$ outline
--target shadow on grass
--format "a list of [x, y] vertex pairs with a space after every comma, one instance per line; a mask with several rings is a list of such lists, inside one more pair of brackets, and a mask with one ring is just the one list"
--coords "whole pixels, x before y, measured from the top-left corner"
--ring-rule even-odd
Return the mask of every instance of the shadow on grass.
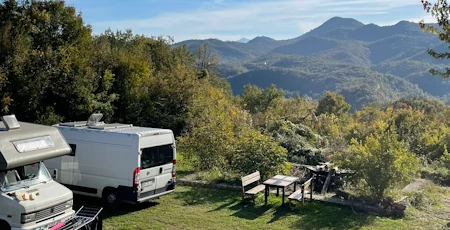
[[188, 175], [195, 173], [195, 171], [193, 170], [178, 170], [177, 168], [177, 178], [182, 178]]
[[79, 195], [74, 193], [74, 210], [76, 211], [83, 206], [88, 207], [103, 207], [103, 218], [106, 219], [111, 217], [125, 215], [134, 212], [138, 211], [158, 205], [159, 203], [152, 201], [145, 202], [136, 204], [129, 204], [123, 203], [119, 205], [115, 208], [104, 207], [102, 200], [99, 198], [92, 197]]
[[270, 204], [266, 205], [261, 205], [258, 203], [255, 205], [251, 204], [239, 203], [238, 203], [228, 208], [235, 211], [237, 211], [232, 214], [232, 216], [241, 218], [249, 220], [254, 220], [264, 215], [269, 211], [275, 209], [275, 213], [279, 213], [276, 215], [282, 215], [284, 212], [282, 207], [276, 207]]
[[[273, 196], [269, 196], [268, 204], [264, 206], [264, 196], [262, 195], [256, 199], [256, 204], [249, 202], [242, 202], [238, 192], [234, 193], [229, 191], [221, 191], [211, 192], [208, 194], [203, 194], [209, 190], [196, 189], [192, 189], [191, 194], [186, 197], [190, 200], [189, 204], [200, 204], [204, 202], [219, 203], [223, 203], [209, 212], [219, 211], [223, 209], [234, 210], [232, 216], [249, 220], [255, 220], [265, 215], [269, 215], [272, 217], [266, 224], [276, 224], [277, 221], [287, 218], [294, 220], [290, 227], [292, 229], [358, 229], [363, 226], [370, 225], [376, 217], [358, 213], [354, 213], [351, 209], [339, 207], [334, 205], [330, 205], [319, 202], [305, 202], [304, 206], [297, 202], [293, 202], [290, 207], [287, 201], [282, 207], [280, 197]], [[195, 197], [195, 201], [191, 200], [191, 196]], [[200, 198], [206, 196], [204, 199]]]
[[[290, 224], [289, 228], [294, 229], [357, 229], [363, 226], [371, 224], [375, 217], [362, 214], [355, 214], [351, 209], [339, 207], [318, 202], [305, 202], [304, 206], [295, 201], [290, 208], [286, 200], [285, 206], [281, 206], [281, 201], [280, 197], [270, 196], [268, 204], [264, 206], [264, 196], [262, 195], [256, 199], [256, 204], [249, 202], [242, 202], [240, 191], [236, 191], [224, 189], [216, 189], [184, 186], [171, 195], [171, 199], [175, 199], [181, 201], [180, 205], [189, 206], [195, 206], [199, 205], [214, 206], [215, 208], [206, 212], [214, 212], [224, 210], [231, 211], [230, 216], [252, 221], [261, 218], [268, 224], [275, 224], [283, 222], [287, 217]], [[124, 215], [144, 209], [159, 205], [158, 200], [132, 205], [124, 204], [115, 209], [105, 209], [103, 215], [105, 219], [111, 217]], [[90, 206], [102, 206], [101, 199], [75, 195], [75, 206], [80, 207], [81, 205]]]
[[363, 226], [371, 224], [376, 217], [363, 214], [355, 214], [351, 209], [338, 207], [317, 202], [308, 202], [303, 206], [293, 203], [290, 208], [287, 202], [283, 207], [280, 202], [272, 200], [265, 206], [263, 201], [256, 205], [251, 204], [247, 205], [241, 202], [227, 208], [237, 211], [231, 215], [233, 216], [249, 220], [254, 220], [264, 215], [269, 212], [271, 212], [272, 218], [266, 223], [269, 224], [275, 223], [280, 220], [293, 217], [298, 220], [294, 221], [290, 227], [292, 229], [354, 229], [358, 229]]
[[329, 205], [318, 202], [305, 202], [305, 205], [303, 207], [299, 204], [295, 204], [295, 206], [290, 214], [291, 215], [297, 215], [300, 219], [292, 224], [291, 228], [300, 229], [358, 229], [363, 226], [371, 224], [374, 220], [376, 216], [371, 216], [364, 214], [358, 213], [354, 213], [351, 209], [338, 207], [333, 205]]
[[186, 205], [200, 205], [208, 203], [235, 202], [239, 193], [239, 192], [231, 190], [225, 189], [204, 188], [202, 187], [191, 187], [187, 190], [177, 191], [174, 194], [175, 199], [184, 201]]
[[243, 202], [240, 196], [238, 198], [232, 199], [216, 208], [210, 212], [218, 211], [222, 209], [227, 209], [235, 211], [231, 216], [249, 220], [254, 220], [264, 215], [268, 212], [275, 210], [274, 214], [274, 219], [269, 222], [275, 221], [281, 217], [289, 214], [289, 210], [287, 208], [287, 202], [283, 208], [280, 201], [278, 197], [269, 197], [269, 201], [267, 205], [264, 205], [264, 195], [259, 195], [256, 199], [256, 201], [254, 205], [249, 198], [244, 201]]

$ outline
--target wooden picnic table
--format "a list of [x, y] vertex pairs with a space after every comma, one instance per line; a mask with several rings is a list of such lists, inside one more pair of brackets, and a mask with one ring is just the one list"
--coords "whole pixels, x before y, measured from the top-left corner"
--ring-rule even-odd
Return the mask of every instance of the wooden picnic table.
[[269, 191], [270, 187], [276, 187], [277, 189], [277, 196], [279, 196], [279, 189], [282, 188], [282, 206], [284, 206], [285, 192], [285, 188], [291, 185], [292, 184], [294, 184], [294, 192], [296, 189], [296, 182], [300, 179], [297, 177], [281, 175], [277, 175], [263, 182], [265, 186], [265, 205], [267, 205], [267, 198], [269, 194]]

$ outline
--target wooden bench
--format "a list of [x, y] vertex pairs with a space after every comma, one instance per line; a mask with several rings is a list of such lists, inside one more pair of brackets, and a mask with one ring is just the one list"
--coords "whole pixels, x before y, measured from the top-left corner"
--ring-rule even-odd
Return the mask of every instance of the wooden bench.
[[[262, 185], [261, 182], [260, 172], [258, 171], [257, 171], [253, 173], [245, 176], [241, 178], [242, 184], [242, 200], [246, 199], [245, 198], [245, 195], [248, 195], [252, 197], [252, 202], [255, 203], [255, 196], [260, 192], [265, 190], [265, 185]], [[256, 181], [257, 185], [246, 191], [245, 189], [246, 187], [247, 186], [255, 183]]]
[[304, 200], [307, 195], [309, 195], [309, 199], [312, 200], [313, 189], [314, 185], [313, 181], [313, 177], [311, 177], [311, 178], [302, 184], [301, 183], [300, 189], [294, 192], [288, 197], [289, 201], [289, 205], [291, 205], [291, 200], [301, 201], [303, 206], [304, 203]]

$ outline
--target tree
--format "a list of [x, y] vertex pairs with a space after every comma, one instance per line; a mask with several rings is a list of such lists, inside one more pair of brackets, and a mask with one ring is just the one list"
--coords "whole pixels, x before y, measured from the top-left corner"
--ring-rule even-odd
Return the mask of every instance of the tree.
[[333, 159], [339, 167], [352, 170], [354, 172], [350, 174], [350, 179], [355, 183], [361, 195], [367, 196], [371, 199], [378, 202], [385, 196], [387, 190], [405, 185], [416, 173], [418, 169], [418, 161], [414, 154], [410, 153], [404, 143], [398, 140], [395, 127], [388, 128], [388, 124], [382, 121], [376, 121], [377, 129], [371, 134], [365, 138], [362, 142], [355, 139], [351, 139], [351, 145], [349, 150], [335, 155]]
[[[54, 121], [64, 118], [68, 120], [86, 119], [90, 113], [100, 110], [107, 111], [112, 109], [111, 103], [114, 99], [114, 95], [107, 94], [110, 78], [102, 78], [105, 73], [98, 73], [90, 65], [90, 59], [92, 55], [91, 30], [89, 26], [84, 25], [81, 15], [76, 13], [75, 8], [65, 6], [63, 1], [41, 1], [27, 0], [18, 2], [14, 0], [7, 0], [0, 3], [0, 83], [3, 109], [2, 113], [16, 113], [21, 120], [33, 122], [41, 120]], [[45, 119], [45, 113], [49, 113], [52, 119]]]
[[[436, 34], [440, 40], [446, 43], [450, 43], [450, 25], [449, 20], [450, 6], [447, 2], [447, 0], [437, 0], [433, 3], [425, 0], [420, 0], [423, 6], [425, 11], [431, 15], [437, 22], [438, 28], [434, 25], [430, 25], [425, 23], [422, 19], [419, 24], [423, 31], [424, 30]], [[432, 49], [428, 49], [428, 53], [434, 58], [439, 60], [446, 59], [450, 59], [450, 52], [438, 52]], [[430, 73], [433, 75], [439, 75], [443, 78], [448, 78], [450, 75], [450, 67], [446, 67], [444, 72], [436, 69], [430, 69]]]
[[316, 114], [318, 116], [322, 114], [326, 114], [330, 115], [333, 114], [339, 117], [345, 114], [350, 110], [351, 106], [351, 105], [347, 103], [342, 95], [336, 94], [337, 93], [327, 91], [325, 95], [320, 98]]
[[264, 90], [254, 85], [249, 84], [244, 86], [244, 91], [242, 95], [242, 101], [243, 105], [246, 110], [250, 111], [250, 113], [255, 114], [259, 112], [266, 112], [270, 108], [281, 104], [283, 99], [285, 99], [285, 94], [283, 90], [278, 88], [273, 84], [272, 84]]
[[291, 162], [306, 164], [316, 165], [325, 160], [323, 154], [318, 148], [326, 147], [326, 140], [320, 136], [314, 133], [310, 128], [305, 125], [301, 124], [295, 124], [290, 121], [282, 120], [277, 120], [275, 121], [271, 121], [267, 128], [266, 134], [273, 137], [281, 146], [287, 149], [288, 153], [287, 159]]
[[241, 175], [247, 175], [256, 171], [260, 171], [262, 178], [268, 178], [271, 176], [278, 174], [284, 174], [288, 173], [289, 165], [287, 162], [287, 150], [276, 142], [270, 137], [263, 135], [258, 131], [251, 129], [244, 129], [242, 133], [237, 140], [234, 154], [231, 160], [232, 169], [236, 171]]
[[215, 88], [209, 85], [207, 79], [203, 79], [205, 86], [194, 95], [192, 107], [189, 112], [188, 124], [183, 136], [179, 138], [179, 144], [188, 151], [190, 157], [197, 169], [202, 170], [220, 169], [221, 170], [230, 170], [230, 163], [236, 147], [237, 137], [245, 127], [249, 127], [249, 120], [247, 114], [232, 103], [232, 101], [223, 90]]
[[244, 86], [244, 91], [242, 95], [242, 99], [243, 107], [247, 110], [252, 114], [256, 114], [257, 112], [261, 111], [261, 104], [263, 96], [263, 90], [258, 87], [257, 86], [248, 84]]
[[214, 75], [218, 66], [219, 62], [215, 54], [209, 47], [207, 43], [204, 43], [203, 46], [199, 45], [198, 44], [197, 49], [195, 53], [196, 61], [196, 66], [199, 71], [200, 71], [199, 76], [199, 78], [202, 78]]

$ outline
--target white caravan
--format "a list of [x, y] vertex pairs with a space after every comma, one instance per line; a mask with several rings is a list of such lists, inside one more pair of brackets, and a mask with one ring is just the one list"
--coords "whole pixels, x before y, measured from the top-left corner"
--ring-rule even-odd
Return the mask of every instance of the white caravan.
[[75, 213], [72, 208], [73, 200], [73, 196], [72, 191], [60, 184], [55, 182], [42, 161], [54, 157], [58, 157], [70, 153], [71, 149], [59, 132], [57, 128], [29, 123], [23, 122], [18, 122], [14, 115], [3, 116], [2, 124], [0, 122], [0, 229], [48, 229], [56, 225], [61, 224], [73, 217]]
[[103, 198], [107, 205], [113, 205], [120, 201], [130, 203], [138, 203], [170, 193], [174, 191], [176, 174], [175, 170], [176, 160], [176, 150], [174, 136], [172, 130], [133, 126], [129, 124], [108, 124], [101, 122], [102, 114], [92, 114], [87, 121], [70, 122], [53, 125], [58, 128], [72, 149], [71, 155], [46, 160], [45, 163], [49, 169], [56, 170], [58, 181], [78, 194]]

